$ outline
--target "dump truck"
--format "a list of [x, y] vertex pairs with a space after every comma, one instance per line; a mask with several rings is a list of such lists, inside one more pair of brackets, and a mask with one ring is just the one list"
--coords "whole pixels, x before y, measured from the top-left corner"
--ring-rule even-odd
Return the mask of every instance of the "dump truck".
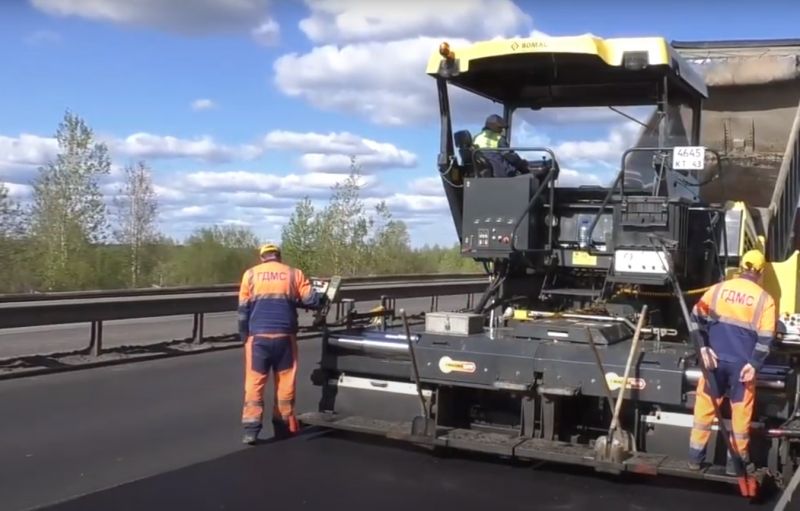
[[[433, 449], [457, 449], [591, 467], [602, 472], [647, 474], [738, 484], [744, 496], [753, 497], [768, 479], [785, 487], [797, 470], [800, 429], [798, 258], [794, 231], [800, 188], [799, 41], [671, 42], [662, 37], [612, 38], [581, 36], [496, 39], [453, 48], [445, 41], [430, 57], [426, 70], [437, 92], [441, 133], [436, 164], [462, 254], [483, 264], [488, 282], [484, 293], [469, 310], [427, 313], [423, 325], [387, 321], [324, 333], [320, 364], [311, 377], [321, 394], [318, 410], [299, 416], [303, 424], [385, 437]], [[693, 470], [686, 465], [696, 385], [704, 370], [688, 310], [709, 287], [735, 274], [740, 257], [751, 248], [761, 248], [769, 258], [764, 283], [779, 307], [779, 330], [766, 364], [759, 370], [749, 455], [757, 471], [732, 475], [725, 470], [727, 455], [735, 450], [730, 444], [728, 411], [719, 408], [705, 468]], [[552, 147], [510, 147], [516, 151], [541, 155], [528, 160], [530, 172], [515, 177], [492, 177], [487, 156], [493, 149], [476, 149], [471, 132], [453, 126], [452, 92], [486, 98], [498, 106], [513, 135], [520, 112], [577, 107], [651, 107], [637, 141], [624, 151], [610, 181], [602, 185], [561, 186], [559, 154]]]

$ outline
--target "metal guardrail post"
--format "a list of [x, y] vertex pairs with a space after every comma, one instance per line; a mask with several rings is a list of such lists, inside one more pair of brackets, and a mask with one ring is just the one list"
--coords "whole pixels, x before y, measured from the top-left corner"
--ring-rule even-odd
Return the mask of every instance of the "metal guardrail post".
[[204, 313], [196, 313], [193, 317], [193, 329], [192, 342], [196, 344], [202, 343], [204, 338]]
[[103, 321], [92, 321], [91, 324], [91, 330], [90, 349], [92, 353], [95, 357], [99, 357], [102, 353], [103, 337]]

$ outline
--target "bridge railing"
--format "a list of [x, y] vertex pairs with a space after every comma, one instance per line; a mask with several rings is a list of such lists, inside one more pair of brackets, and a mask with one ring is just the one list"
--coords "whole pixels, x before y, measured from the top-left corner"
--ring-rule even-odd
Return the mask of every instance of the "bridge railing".
[[[28, 295], [0, 295], [0, 329], [82, 323], [91, 323], [91, 336], [88, 350], [99, 356], [102, 351], [103, 323], [107, 321], [168, 316], [194, 316], [192, 339], [196, 342], [203, 342], [204, 314], [236, 311], [238, 304], [238, 284], [192, 287], [32, 294]], [[423, 274], [344, 278], [334, 310], [337, 321], [343, 310], [343, 303], [378, 301], [385, 302], [399, 299], [431, 297], [431, 308], [436, 307], [439, 296], [470, 295], [483, 292], [488, 284], [488, 276], [481, 274]], [[231, 329], [235, 331], [236, 325], [232, 320]]]

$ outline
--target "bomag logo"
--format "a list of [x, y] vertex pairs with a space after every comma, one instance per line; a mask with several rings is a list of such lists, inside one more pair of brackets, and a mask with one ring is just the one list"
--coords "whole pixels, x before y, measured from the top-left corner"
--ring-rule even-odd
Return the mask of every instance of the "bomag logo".
[[515, 41], [511, 44], [511, 48], [513, 51], [534, 49], [545, 48], [546, 46], [545, 42], [533, 40], [534, 41]]
[[439, 362], [439, 368], [442, 373], [447, 374], [453, 372], [470, 373], [470, 374], [475, 372], [477, 368], [475, 363], [467, 361], [456, 361], [447, 356], [443, 356]]
[[[606, 381], [611, 391], [619, 390], [623, 383], [623, 377], [613, 372], [606, 373]], [[643, 390], [646, 386], [646, 380], [642, 378], [632, 378], [628, 377], [626, 388], [628, 390]]]

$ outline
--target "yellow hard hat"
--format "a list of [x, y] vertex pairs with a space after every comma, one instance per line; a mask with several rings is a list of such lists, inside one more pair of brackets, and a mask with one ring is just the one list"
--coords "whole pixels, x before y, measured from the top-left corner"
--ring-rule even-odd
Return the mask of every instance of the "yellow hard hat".
[[259, 255], [262, 256], [269, 253], [279, 253], [280, 249], [278, 245], [273, 243], [266, 243], [260, 247], [259, 251]]
[[749, 270], [759, 272], [763, 271], [766, 263], [765, 257], [761, 251], [757, 249], [751, 249], [742, 256], [740, 264], [741, 269], [746, 271]]

